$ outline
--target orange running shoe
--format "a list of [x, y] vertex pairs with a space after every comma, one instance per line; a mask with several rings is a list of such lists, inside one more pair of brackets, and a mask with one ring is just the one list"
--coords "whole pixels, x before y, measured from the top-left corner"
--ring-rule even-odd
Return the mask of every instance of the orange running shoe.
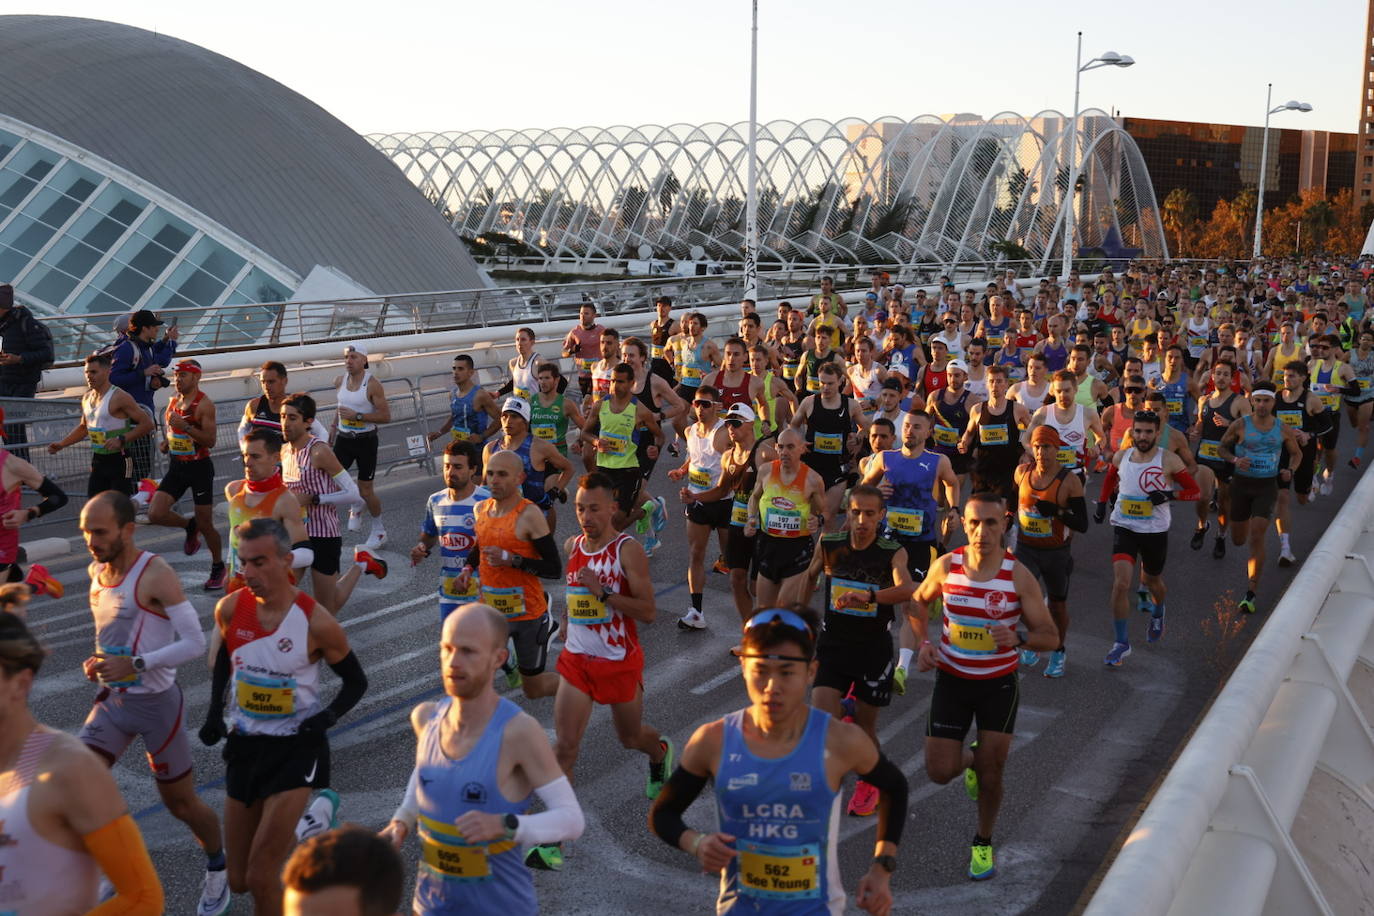
[[35, 594], [45, 594], [55, 599], [61, 599], [65, 593], [65, 586], [59, 581], [50, 575], [46, 568], [40, 564], [33, 564], [24, 580], [31, 588]]
[[362, 549], [356, 549], [354, 556], [355, 561], [364, 563], [364, 572], [379, 579], [385, 578], [388, 572], [388, 565], [385, 561]]

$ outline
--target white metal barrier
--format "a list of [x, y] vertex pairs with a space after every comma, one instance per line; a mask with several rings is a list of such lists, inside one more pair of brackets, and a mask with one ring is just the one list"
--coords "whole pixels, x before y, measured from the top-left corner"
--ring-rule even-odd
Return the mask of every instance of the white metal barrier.
[[1120, 851], [1085, 911], [1090, 916], [1165, 914], [1269, 914], [1286, 916], [1374, 912], [1374, 736], [1367, 720], [1374, 710], [1374, 474], [1367, 473], [1338, 513], [1184, 749]]

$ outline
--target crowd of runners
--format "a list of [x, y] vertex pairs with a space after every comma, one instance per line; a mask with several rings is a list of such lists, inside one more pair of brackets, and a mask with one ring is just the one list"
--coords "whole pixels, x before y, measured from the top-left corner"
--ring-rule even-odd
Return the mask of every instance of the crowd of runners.
[[[223, 914], [235, 893], [251, 895], [255, 913], [393, 912], [362, 907], [370, 874], [390, 888], [387, 849], [418, 841], [414, 913], [537, 912], [531, 869], [559, 870], [585, 822], [572, 775], [595, 706], [608, 706], [620, 744], [645, 756], [649, 830], [720, 876], [720, 912], [840, 913], [847, 898], [835, 848], [838, 811], [878, 821], [872, 864], [852, 887], [862, 910], [888, 913], [907, 805], [907, 777], [881, 753], [877, 720], [916, 672], [935, 671], [923, 759], [931, 782], [961, 781], [977, 809], [967, 875], [981, 881], [996, 875], [993, 836], [1024, 674], [1071, 677], [1066, 641], [1074, 560], [1111, 563], [1111, 622], [1092, 620], [1112, 641], [1100, 664], [1119, 669], [1132, 654], [1131, 618], [1143, 618], [1146, 643], [1164, 640], [1173, 502], [1190, 502], [1192, 570], [1239, 548], [1248, 558], [1241, 614], [1268, 610], [1278, 586], [1263, 577], [1274, 527], [1280, 567], [1298, 562], [1290, 538], [1293, 507], [1331, 495], [1334, 476], [1361, 470], [1374, 402], [1374, 310], [1366, 311], [1371, 265], [1276, 262], [1145, 265], [1018, 286], [1013, 275], [963, 290], [950, 281], [909, 293], [880, 273], [857, 302], [823, 280], [818, 294], [763, 315], [749, 299], [725, 329], [662, 298], [642, 336], [602, 326], [589, 303], [556, 353], [539, 354], [534, 330], [520, 328], [502, 388], [481, 388], [471, 356], [455, 356], [448, 420], [429, 438], [441, 447], [443, 487], [413, 509], [417, 536], [408, 561], [434, 579], [443, 698], [412, 710], [416, 766], [378, 847], [335, 831], [341, 799], [330, 787], [329, 730], [365, 696], [369, 679], [337, 619], [363, 576], [387, 577], [381, 503], [373, 484], [388, 405], [363, 343], [347, 345], [330, 429], [276, 361], [265, 363], [237, 430], [244, 477], [215, 492], [216, 411], [194, 358], [172, 363], [173, 392], [158, 419], [112, 380], [109, 354], [87, 357], [81, 422], [48, 451], [90, 441], [90, 480], [78, 527], [87, 547], [95, 646], [82, 668], [97, 690], [86, 724], [75, 738], [36, 724], [27, 701], [46, 652], [25, 621], [43, 620], [29, 599], [62, 589], [42, 566], [23, 566], [21, 525], [63, 507], [69, 496], [21, 456], [0, 452], [0, 824], [0, 913], [162, 913], [162, 887], [108, 769], [140, 737], [161, 799], [207, 856], [198, 914]], [[677, 627], [735, 631], [749, 706], [697, 729], [681, 746], [650, 723], [643, 702], [644, 651], [637, 630], [660, 612], [648, 562], [674, 525], [686, 531], [688, 600]], [[138, 516], [184, 532], [184, 553], [210, 555], [206, 592], [222, 592], [207, 636], [171, 565], [135, 544]], [[196, 794], [187, 722], [205, 745], [223, 744], [225, 807], [217, 813]], [[214, 670], [208, 709], [186, 709], [176, 669], [203, 657]], [[160, 432], [168, 473], [156, 484], [138, 478], [131, 445]], [[553, 740], [497, 683], [533, 702], [552, 697]], [[1092, 557], [1073, 541], [1096, 524], [1110, 524], [1110, 549]], [[709, 826], [687, 810], [710, 783], [718, 819]], [[729, 576], [729, 599], [708, 607], [706, 583], [712, 571]], [[648, 486], [662, 457], [676, 497], [654, 497]], [[212, 508], [221, 497], [229, 507], [228, 554]], [[341, 885], [351, 908], [309, 909]], [[321, 691], [321, 661], [340, 678], [332, 697]], [[375, 862], [349, 870], [329, 856]], [[191, 514], [173, 511], [189, 490]], [[42, 500], [22, 508], [25, 487]]]

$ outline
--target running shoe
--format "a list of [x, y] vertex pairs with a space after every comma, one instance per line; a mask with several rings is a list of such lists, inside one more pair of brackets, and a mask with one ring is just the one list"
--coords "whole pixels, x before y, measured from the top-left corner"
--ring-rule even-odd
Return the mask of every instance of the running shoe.
[[[963, 776], [965, 789], [968, 796], [972, 801], [977, 801], [979, 796], [979, 784], [976, 770], [971, 766], [965, 768]], [[974, 740], [970, 746], [970, 750], [976, 750], [979, 741]]]
[[876, 788], [863, 780], [859, 780], [856, 785], [854, 793], [848, 805], [847, 812], [850, 816], [865, 817], [872, 816], [876, 811], [879, 801], [879, 794]]
[[1148, 591], [1138, 592], [1138, 611], [1142, 613], [1153, 614], [1156, 608], [1155, 604], [1150, 597]]
[[546, 611], [550, 624], [546, 635], [543, 641], [543, 650], [546, 660], [550, 653], [553, 641], [557, 638], [561, 627], [559, 619], [553, 615], [551, 611]]
[[1348, 462], [1348, 466], [1353, 469], [1358, 470], [1361, 466], [1361, 458], [1357, 457], [1352, 457]]
[[1210, 529], [1210, 520], [1201, 527], [1195, 529], [1189, 543], [1191, 549], [1195, 550], [1200, 550], [1204, 544], [1206, 535]]
[[197, 916], [221, 916], [231, 907], [232, 895], [227, 884], [227, 867], [216, 870], [206, 870], [200, 900], [196, 912]]
[[528, 868], [540, 870], [559, 871], [563, 868], [564, 861], [561, 847], [558, 843], [532, 846], [525, 857], [525, 864]]
[[149, 478], [143, 478], [136, 484], [132, 499], [139, 510], [145, 510], [149, 504], [158, 487], [158, 482]]
[[364, 563], [364, 572], [379, 579], [385, 578], [388, 572], [388, 564], [365, 549], [359, 548], [354, 551], [354, 561]]
[[362, 546], [366, 550], [373, 551], [378, 550], [386, 544], [388, 539], [385, 530], [374, 527], [369, 536]]
[[1245, 596], [1237, 605], [1238, 610], [1248, 614], [1254, 614], [1256, 610], [1255, 596], [1253, 592], [1247, 592]]
[[651, 558], [661, 545], [661, 541], [651, 528], [645, 531], [643, 537], [643, 545], [646, 556]]
[[45, 594], [55, 599], [61, 599], [65, 593], [65, 586], [48, 572], [45, 566], [35, 563], [30, 568], [24, 581], [29, 585], [34, 594]]
[[1280, 554], [1278, 561], [1278, 566], [1285, 568], [1293, 566], [1296, 561], [1295, 557], [1289, 549], [1284, 549]]
[[634, 524], [635, 535], [643, 540], [648, 534], [650, 527], [650, 520], [647, 513], [639, 518]]
[[690, 608], [677, 622], [678, 628], [686, 630], [698, 630], [705, 629], [706, 625], [703, 612], [699, 611], [694, 608]]
[[317, 792], [305, 811], [301, 815], [296, 827], [296, 833], [298, 842], [337, 827], [340, 802], [339, 796], [334, 790], [326, 788]]
[[350, 508], [347, 524], [347, 530], [352, 531], [356, 531], [360, 530], [362, 522], [362, 517], [360, 508], [356, 506]]
[[[513, 690], [522, 687], [523, 679], [516, 665], [509, 660], [502, 670], [505, 676], [507, 687]], [[511, 658], [515, 657], [512, 651]]]
[[667, 451], [670, 456], [674, 458], [680, 457], [680, 453], [675, 443], [667, 445]]
[[711, 569], [711, 572], [716, 574], [727, 575], [729, 574], [729, 568], [724, 557], [722, 556], [717, 558]]
[[227, 569], [225, 563], [217, 563], [212, 565], [210, 574], [203, 586], [204, 591], [215, 591], [224, 589], [227, 581]]
[[661, 745], [665, 750], [665, 755], [659, 763], [649, 762], [649, 773], [645, 790], [646, 797], [651, 800], [656, 799], [676, 763], [676, 752], [674, 744], [670, 738], [663, 736], [660, 740]]
[[970, 878], [976, 881], [986, 880], [995, 876], [996, 870], [994, 862], [993, 849], [990, 843], [985, 844], [975, 843], [971, 846], [971, 858], [968, 873]]
[[1308, 502], [1315, 502], [1320, 494], [1318, 485], [1314, 484], [1312, 488], [1308, 493]]
[[1040, 655], [1038, 652], [1024, 648], [1018, 649], [1019, 665], [1032, 668], [1038, 664], [1040, 660]]
[[184, 554], [188, 556], [193, 556], [198, 552], [201, 546], [201, 536], [199, 532], [196, 520], [193, 518], [187, 521], [185, 528], [185, 537], [183, 547]]
[[1320, 492], [1322, 496], [1327, 496], [1332, 494], [1333, 490], [1333, 476], [1328, 474], [1329, 475], [1323, 475], [1320, 485]]
[[1212, 555], [1214, 559], [1221, 559], [1225, 557], [1226, 551], [1226, 542], [1224, 534], [1220, 534], [1215, 539]]
[[1147, 625], [1147, 643], [1154, 643], [1159, 641], [1163, 637], [1165, 626], [1165, 618], [1162, 616], [1155, 616], [1151, 615]]
[[1063, 677], [1065, 672], [1066, 650], [1056, 650], [1050, 653], [1046, 668], [1043, 673], [1043, 676], [1049, 678], [1059, 678]]
[[652, 526], [655, 532], [660, 532], [666, 529], [668, 522], [668, 517], [665, 499], [661, 496], [652, 498], [653, 509], [651, 513], [651, 520]]
[[1131, 648], [1128, 643], [1118, 642], [1114, 642], [1113, 646], [1105, 658], [1104, 663], [1107, 667], [1120, 668], [1123, 662], [1131, 653]]
[[893, 676], [893, 685], [895, 692], [899, 695], [905, 695], [908, 675], [907, 669], [897, 665], [894, 671]]

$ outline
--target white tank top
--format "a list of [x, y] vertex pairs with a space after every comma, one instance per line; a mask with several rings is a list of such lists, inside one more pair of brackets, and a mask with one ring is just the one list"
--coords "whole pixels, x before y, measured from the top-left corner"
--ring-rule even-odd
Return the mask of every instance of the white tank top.
[[[372, 375], [371, 370], [364, 370], [359, 389], [349, 389], [349, 376], [345, 374], [337, 391], [336, 398], [337, 405], [351, 410], [359, 414], [366, 414], [375, 409], [368, 395], [368, 388]], [[375, 431], [376, 425], [356, 418], [348, 421], [339, 418], [338, 425], [341, 432], [354, 435]]]
[[1119, 468], [1120, 483], [1117, 500], [1111, 515], [1111, 523], [1139, 533], [1158, 533], [1168, 531], [1171, 521], [1171, 507], [1167, 502], [1156, 507], [1148, 500], [1149, 493], [1168, 489], [1162, 465], [1164, 449], [1157, 447], [1153, 458], [1147, 462], [1137, 461], [1138, 451], [1133, 447], [1126, 449]]
[[1188, 353], [1193, 358], [1199, 358], [1210, 345], [1210, 322], [1206, 317], [1199, 319], [1190, 318], [1186, 323], [1185, 341]]
[[1044, 405], [1049, 397], [1049, 381], [1043, 383], [1039, 392], [1035, 392], [1028, 381], [1021, 381], [1012, 387], [1009, 397], [1023, 405], [1032, 412]]
[[30, 789], [38, 774], [39, 762], [56, 736], [42, 727], [36, 727], [26, 739], [12, 769], [0, 774], [0, 823], [4, 826], [0, 848], [0, 912], [20, 916], [47, 916], [51, 914], [80, 914], [96, 907], [99, 871], [94, 858], [83, 851], [74, 851], [47, 840], [34, 829], [28, 814]]
[[882, 366], [875, 362], [867, 373], [863, 372], [862, 367], [856, 363], [848, 368], [848, 373], [854, 396], [861, 399], [876, 401], [882, 386], [878, 379]]
[[697, 494], [718, 486], [722, 473], [722, 455], [713, 448], [713, 438], [722, 421], [718, 421], [704, 437], [696, 432], [700, 427], [700, 423], [693, 423], [685, 434], [687, 444], [689, 461], [688, 488]]
[[1058, 432], [1062, 444], [1058, 453], [1058, 459], [1062, 465], [1073, 470], [1082, 464], [1086, 443], [1086, 426], [1083, 406], [1075, 403], [1070, 421], [1062, 422], [1058, 419], [1058, 407], [1052, 405], [1046, 409], [1045, 424]]
[[511, 363], [512, 389], [512, 396], [529, 401], [538, 390], [535, 374], [537, 366], [543, 361], [538, 353], [532, 352], [528, 361], [521, 367], [518, 354]]
[[946, 332], [941, 332], [932, 336], [932, 340], [938, 339], [947, 344], [948, 354], [951, 359], [964, 357], [964, 349], [961, 334], [956, 330], [952, 338], [946, 335]]
[[[108, 564], [93, 563], [87, 568], [90, 581], [89, 602], [95, 621], [96, 651], [109, 655], [139, 656], [165, 647], [178, 639], [169, 617], [143, 606], [137, 600], [138, 583], [155, 554], [142, 550], [130, 569], [115, 585], [101, 585], [99, 577]], [[126, 680], [102, 682], [108, 687], [129, 693], [142, 694], [160, 693], [173, 687], [176, 672], [174, 668], [160, 667], [130, 676]]]
[[318, 694], [319, 663], [309, 658], [309, 613], [315, 609], [315, 601], [301, 592], [274, 631], [265, 631], [259, 622], [256, 601], [247, 588], [238, 591], [228, 635], [234, 678], [230, 719], [236, 733], [279, 736], [296, 734], [300, 723], [320, 709]]
[[103, 395], [92, 401], [93, 390], [83, 397], [82, 412], [87, 431], [87, 435], [93, 449], [99, 453], [106, 454], [105, 442], [109, 438], [127, 433], [131, 427], [127, 421], [114, 416], [110, 410], [110, 404], [117, 387], [111, 385]]

